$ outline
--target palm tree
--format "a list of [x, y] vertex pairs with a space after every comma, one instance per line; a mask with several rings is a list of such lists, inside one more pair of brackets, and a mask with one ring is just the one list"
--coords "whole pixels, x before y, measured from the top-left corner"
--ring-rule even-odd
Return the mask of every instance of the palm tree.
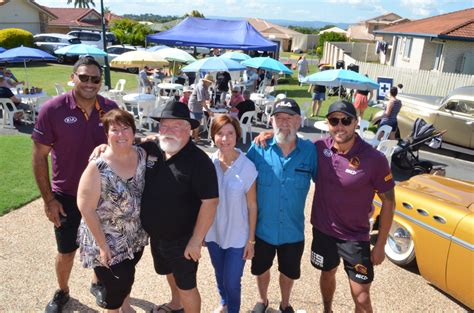
[[[94, 0], [74, 0], [74, 5], [74, 7], [85, 8], [90, 8], [90, 6], [91, 4], [94, 8], [95, 6]], [[68, 0], [67, 4], [71, 4], [73, 1], [73, 0]]]

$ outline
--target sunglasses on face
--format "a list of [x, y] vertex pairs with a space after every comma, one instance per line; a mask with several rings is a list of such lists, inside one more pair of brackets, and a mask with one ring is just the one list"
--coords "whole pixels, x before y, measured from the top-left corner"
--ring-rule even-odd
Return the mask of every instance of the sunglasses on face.
[[331, 126], [336, 126], [340, 123], [339, 122], [343, 124], [341, 125], [348, 126], [352, 123], [353, 119], [352, 117], [348, 117], [338, 118], [332, 117], [334, 118], [328, 118], [328, 121]]
[[99, 84], [101, 81], [101, 76], [93, 76], [78, 74], [74, 73], [79, 79], [81, 82], [85, 83], [89, 81], [90, 82], [94, 84]]

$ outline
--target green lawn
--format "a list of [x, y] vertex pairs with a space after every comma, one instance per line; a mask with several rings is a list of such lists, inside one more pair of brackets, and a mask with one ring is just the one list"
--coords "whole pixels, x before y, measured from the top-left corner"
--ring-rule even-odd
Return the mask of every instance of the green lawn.
[[25, 135], [4, 135], [0, 137], [0, 216], [29, 202], [33, 199], [39, 197], [39, 192], [35, 182], [32, 170], [31, 158], [32, 142], [29, 136]]
[[[20, 81], [26, 80], [26, 76], [27, 75], [29, 86], [41, 87], [48, 95], [52, 96], [56, 95], [54, 84], [59, 83], [67, 90], [72, 88], [66, 85], [70, 78], [72, 71], [72, 65], [63, 65], [50, 63], [46, 64], [42, 63], [27, 63], [27, 71], [26, 75], [23, 64], [8, 65], [8, 67]], [[125, 87], [128, 90], [135, 90], [137, 87], [137, 75], [118, 70], [111, 70], [111, 77], [112, 89], [118, 80], [119, 79], [126, 79], [127, 83]]]

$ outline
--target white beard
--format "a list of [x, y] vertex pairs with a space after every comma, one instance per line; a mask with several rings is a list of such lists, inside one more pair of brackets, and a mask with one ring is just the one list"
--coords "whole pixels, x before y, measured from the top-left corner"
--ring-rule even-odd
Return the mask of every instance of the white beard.
[[182, 140], [180, 140], [176, 137], [172, 135], [159, 135], [160, 148], [167, 153], [172, 154], [173, 154], [179, 151], [182, 147]]
[[297, 131], [295, 129], [291, 129], [289, 133], [287, 134], [282, 133], [281, 129], [275, 127], [275, 139], [277, 143], [282, 144], [287, 144], [292, 142], [296, 140], [296, 135]]

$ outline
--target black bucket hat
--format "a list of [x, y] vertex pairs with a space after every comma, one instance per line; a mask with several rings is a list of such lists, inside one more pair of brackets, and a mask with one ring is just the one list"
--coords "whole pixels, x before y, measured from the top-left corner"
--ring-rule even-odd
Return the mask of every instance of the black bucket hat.
[[190, 112], [188, 106], [184, 103], [177, 101], [169, 101], [166, 105], [159, 117], [150, 117], [153, 119], [159, 121], [162, 119], [180, 119], [188, 121], [191, 125], [191, 128], [194, 129], [201, 125], [199, 121], [190, 117]]

